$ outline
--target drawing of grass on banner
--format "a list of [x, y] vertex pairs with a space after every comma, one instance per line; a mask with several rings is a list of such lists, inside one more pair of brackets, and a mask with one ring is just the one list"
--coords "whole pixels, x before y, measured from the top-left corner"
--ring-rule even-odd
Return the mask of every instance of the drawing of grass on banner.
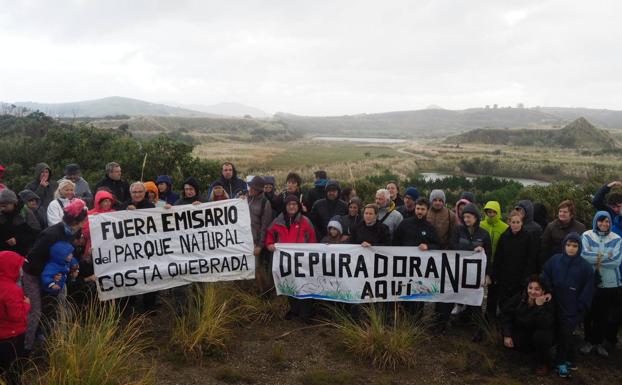
[[430, 292], [433, 294], [436, 294], [440, 293], [440, 287], [438, 283], [436, 282], [435, 282], [431, 284]]
[[337, 288], [333, 290], [325, 290], [319, 293], [322, 296], [340, 300], [349, 301], [353, 301], [357, 299], [358, 297], [353, 294], [350, 290], [342, 290], [341, 288]]
[[293, 283], [295, 282], [286, 279], [277, 283], [277, 287], [279, 291], [280, 292], [284, 295], [294, 296], [298, 295], [298, 287]]

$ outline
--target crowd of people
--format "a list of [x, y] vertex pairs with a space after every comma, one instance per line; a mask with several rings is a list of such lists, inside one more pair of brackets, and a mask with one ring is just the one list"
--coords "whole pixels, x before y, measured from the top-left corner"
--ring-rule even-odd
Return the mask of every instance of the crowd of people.
[[[131, 210], [192, 204], [236, 198], [245, 199], [249, 205], [256, 263], [256, 280], [262, 294], [273, 290], [271, 266], [275, 243], [349, 243], [364, 246], [408, 246], [426, 250], [464, 250], [485, 252], [487, 263], [485, 278], [487, 297], [483, 308], [442, 303], [434, 304], [434, 330], [440, 333], [460, 323], [475, 324], [478, 317], [500, 324], [505, 348], [532, 352], [540, 375], [553, 366], [560, 377], [568, 377], [576, 367], [574, 333], [583, 324], [584, 341], [578, 351], [606, 357], [615, 346], [622, 315], [622, 272], [621, 268], [622, 194], [610, 190], [622, 186], [622, 182], [614, 181], [602, 187], [592, 198], [597, 211], [590, 229], [575, 219], [575, 204], [568, 200], [558, 203], [556, 219], [548, 223], [541, 204], [521, 199], [505, 214], [497, 201], [485, 202], [482, 209], [473, 193], [464, 191], [453, 207], [448, 204], [444, 190], [433, 190], [424, 198], [414, 186], [403, 189], [394, 180], [376, 191], [374, 202], [364, 203], [352, 187], [342, 188], [338, 181], [329, 179], [325, 171], [315, 171], [314, 186], [304, 194], [302, 177], [294, 172], [288, 174], [282, 192], [272, 176], [240, 178], [233, 164], [225, 161], [220, 177], [203, 190], [194, 177], [183, 180], [183, 190], [177, 194], [171, 176], [161, 175], [153, 181], [128, 183], [123, 180], [121, 165], [113, 162], [106, 164], [104, 177], [94, 185], [94, 195], [76, 163], [67, 165], [61, 178], [55, 178], [50, 167], [44, 163], [36, 164], [34, 180], [17, 193], [2, 184], [0, 194], [0, 365], [10, 383], [19, 376], [19, 358], [28, 356], [38, 341], [44, 339], [61, 300], [69, 296], [80, 304], [94, 295], [96, 278], [92, 264], [88, 216], [119, 210]], [[313, 319], [314, 301], [290, 298], [290, 309], [286, 318]], [[158, 292], [141, 295], [139, 308], [135, 297], [125, 298], [125, 305], [149, 312], [156, 308]], [[405, 308], [417, 314], [422, 311], [423, 303], [414, 303]], [[476, 326], [473, 340], [482, 340], [481, 329]], [[176, 290], [175, 298], [183, 297], [183, 291]], [[357, 306], [350, 309], [357, 317]]]

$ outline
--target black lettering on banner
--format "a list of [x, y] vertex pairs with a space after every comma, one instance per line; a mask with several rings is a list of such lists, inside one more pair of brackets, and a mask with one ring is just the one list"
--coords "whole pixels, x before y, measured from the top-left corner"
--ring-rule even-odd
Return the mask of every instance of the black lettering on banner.
[[428, 261], [425, 274], [424, 276], [426, 279], [430, 277], [431, 274], [435, 277], [433, 278], [439, 278], [439, 276], [434, 258], [429, 258]]
[[373, 299], [374, 297], [373, 291], [371, 285], [369, 281], [366, 281], [363, 288], [360, 299], [363, 300], [368, 298]]
[[368, 273], [366, 264], [365, 259], [363, 255], [359, 255], [356, 264], [354, 276], [357, 278], [359, 277], [361, 273], [363, 274], [365, 278], [368, 278], [369, 274]]
[[212, 269], [212, 273], [213, 275], [214, 271], [218, 273], [220, 272], [219, 268], [220, 264], [220, 259], [218, 258], [210, 258], [210, 264]]
[[[374, 276], [375, 278], [388, 276], [387, 275], [388, 266], [388, 257], [380, 254], [375, 254], [374, 257]], [[381, 273], [380, 266], [382, 261], [382, 263], [383, 269]]]
[[[405, 256], [394, 256], [392, 260], [394, 262], [392, 263], [393, 269], [393, 276], [396, 277], [406, 277], [406, 269], [407, 257]], [[401, 267], [400, 271], [398, 268]]]
[[111, 222], [103, 222], [100, 224], [101, 228], [102, 236], [103, 240], [107, 240], [108, 238], [108, 234], [110, 231]]
[[[248, 263], [246, 255], [242, 255], [242, 260], [240, 265], [240, 269], [248, 271], [249, 270], [248, 265]], [[237, 221], [237, 216], [236, 219]]]
[[110, 280], [110, 276], [109, 275], [106, 275], [98, 277], [98, 281], [100, 289], [100, 291], [105, 292], [113, 290], [114, 286], [106, 287], [104, 285], [104, 281], [108, 281]]
[[[326, 276], [335, 277], [335, 258], [334, 252], [330, 254], [326, 253], [322, 253], [322, 257], [323, 275]], [[328, 272], [327, 268], [329, 265], [330, 263], [331, 270], [329, 271]], [[327, 261], [327, 254], [329, 254], [328, 255], [329, 261]]]
[[447, 254], [443, 252], [442, 255], [441, 273], [440, 286], [440, 293], [445, 293], [445, 284], [448, 278], [449, 279], [453, 292], [457, 294], [458, 290], [459, 283], [458, 281], [460, 269], [460, 261], [461, 255], [458, 253], [455, 254], [454, 265], [453, 272]]
[[387, 281], [383, 280], [380, 280], [375, 282], [375, 297], [378, 298], [387, 299], [387, 294], [388, 286]]
[[172, 213], [165, 213], [161, 214], [161, 220], [163, 228], [162, 231], [167, 232], [175, 231], [175, 227], [172, 224], [170, 220], [173, 218], [174, 214]]
[[304, 253], [300, 252], [295, 252], [294, 255], [294, 277], [303, 277], [307, 276], [302, 271], [301, 273], [300, 269], [303, 265], [301, 261], [300, 260], [304, 255]]
[[351, 256], [348, 254], [339, 254], [339, 276], [341, 279], [344, 275], [344, 269], [347, 273], [347, 277], [352, 277], [352, 274], [350, 268], [350, 262]]
[[[285, 277], [291, 274], [291, 256], [290, 254], [280, 250], [280, 254], [279, 258], [280, 262], [279, 264], [280, 272], [281, 277]], [[285, 262], [287, 262], [287, 266], [285, 268]]]
[[319, 253], [315, 252], [310, 252], [309, 255], [309, 276], [312, 277], [314, 276], [314, 265], [315, 265], [319, 264], [320, 260]]
[[[462, 264], [462, 278], [461, 287], [467, 289], [476, 289], [480, 288], [481, 284], [482, 263], [482, 259], [463, 259]], [[474, 264], [477, 270], [475, 283], [471, 284], [467, 283], [467, 274], [469, 269], [468, 265], [472, 265]]]
[[420, 270], [421, 261], [420, 257], [410, 257], [409, 276], [412, 278], [416, 277], [415, 276], [415, 270], [416, 272], [418, 277], [422, 277], [423, 276]]

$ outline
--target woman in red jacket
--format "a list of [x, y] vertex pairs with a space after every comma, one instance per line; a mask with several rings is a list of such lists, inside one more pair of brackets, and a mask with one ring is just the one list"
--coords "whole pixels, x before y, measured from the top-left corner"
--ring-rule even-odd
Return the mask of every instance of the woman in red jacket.
[[18, 383], [20, 374], [19, 365], [15, 365], [16, 361], [24, 355], [24, 338], [27, 325], [27, 316], [30, 309], [30, 302], [28, 298], [24, 296], [22, 288], [17, 285], [21, 268], [24, 263], [25, 258], [12, 251], [1, 251], [0, 257], [0, 368], [3, 372], [4, 379], [10, 384]]
[[[314, 228], [311, 222], [306, 216], [302, 215], [302, 205], [299, 200], [295, 195], [288, 195], [285, 200], [285, 211], [277, 216], [268, 229], [265, 239], [266, 248], [271, 252], [275, 252], [275, 243], [316, 243], [316, 238]], [[304, 300], [288, 297], [290, 305], [290, 311], [286, 314], [286, 319], [290, 319], [298, 317], [307, 323], [313, 315], [313, 305], [310, 299]], [[270, 266], [272, 265], [270, 260]]]

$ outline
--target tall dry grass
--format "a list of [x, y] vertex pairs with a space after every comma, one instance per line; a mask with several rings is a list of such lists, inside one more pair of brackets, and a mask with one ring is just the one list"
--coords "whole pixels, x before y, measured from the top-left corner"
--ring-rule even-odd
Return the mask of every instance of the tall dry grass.
[[48, 358], [47, 363], [36, 366], [25, 374], [24, 383], [44, 385], [149, 385], [155, 383], [155, 365], [145, 354], [152, 342], [144, 336], [144, 316], [135, 317], [124, 323], [121, 314], [113, 302], [103, 304], [93, 303], [84, 310], [65, 302], [59, 309], [58, 319], [50, 325], [50, 333], [45, 342], [45, 352]]

